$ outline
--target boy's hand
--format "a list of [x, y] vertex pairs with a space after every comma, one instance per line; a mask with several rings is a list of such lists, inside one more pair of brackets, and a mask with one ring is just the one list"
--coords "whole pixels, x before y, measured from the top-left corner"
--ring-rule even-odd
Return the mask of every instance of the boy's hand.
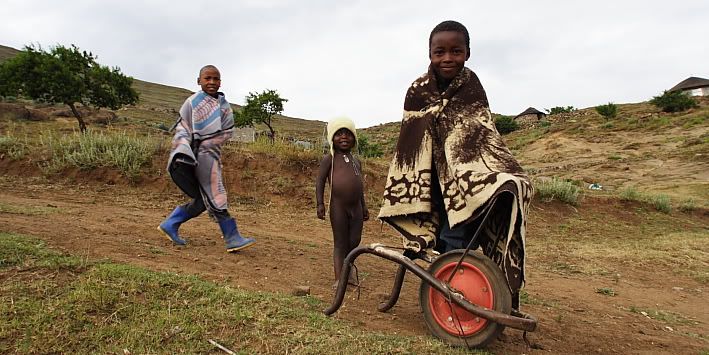
[[324, 219], [325, 217], [325, 208], [324, 204], [318, 204], [317, 207], [317, 217], [320, 219]]
[[368, 209], [365, 208], [363, 212], [363, 219], [364, 221], [368, 221], [369, 219], [369, 213]]

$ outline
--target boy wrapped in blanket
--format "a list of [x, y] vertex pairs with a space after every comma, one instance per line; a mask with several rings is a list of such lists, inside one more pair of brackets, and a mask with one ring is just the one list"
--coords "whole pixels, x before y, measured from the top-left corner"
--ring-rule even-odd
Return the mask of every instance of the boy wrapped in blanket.
[[234, 252], [255, 244], [255, 239], [243, 237], [239, 232], [235, 219], [228, 213], [227, 193], [222, 180], [221, 146], [232, 137], [234, 126], [233, 112], [223, 93], [218, 91], [221, 83], [220, 71], [214, 66], [208, 65], [200, 70], [197, 82], [202, 88], [186, 100], [180, 110], [180, 118], [176, 125], [176, 132], [172, 141], [172, 148], [168, 161], [168, 171], [175, 184], [192, 200], [186, 204], [178, 206], [158, 227], [174, 244], [184, 245], [188, 242], [179, 235], [178, 230], [181, 224], [199, 215], [206, 210], [212, 218], [219, 224], [228, 252]]

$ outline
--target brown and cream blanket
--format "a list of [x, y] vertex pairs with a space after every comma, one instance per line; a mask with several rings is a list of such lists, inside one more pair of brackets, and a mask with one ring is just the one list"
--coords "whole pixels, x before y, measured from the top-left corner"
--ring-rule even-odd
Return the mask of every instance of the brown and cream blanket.
[[[494, 125], [485, 92], [476, 74], [467, 68], [463, 69], [443, 92], [439, 92], [435, 76], [430, 68], [428, 72], [416, 80], [407, 91], [399, 138], [385, 187], [383, 204], [378, 217], [403, 234], [405, 248], [417, 251], [434, 248], [441, 229], [439, 211], [445, 211], [451, 228], [470, 223], [477, 223], [494, 197], [498, 200], [488, 222], [483, 227], [481, 245], [491, 259], [500, 265], [514, 294], [524, 283], [524, 254], [526, 219], [529, 203], [533, 193], [532, 186], [520, 166], [502, 140]], [[431, 184], [440, 184], [440, 194], [435, 192]], [[498, 244], [491, 245], [497, 238]]]

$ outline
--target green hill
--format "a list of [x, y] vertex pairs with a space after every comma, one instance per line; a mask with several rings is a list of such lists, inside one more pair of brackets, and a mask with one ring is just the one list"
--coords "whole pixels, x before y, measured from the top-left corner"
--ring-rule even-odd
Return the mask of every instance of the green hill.
[[[134, 78], [133, 87], [140, 95], [140, 101], [134, 106], [126, 107], [118, 112], [119, 116], [134, 123], [156, 127], [170, 126], [174, 121], [178, 111], [185, 98], [192, 94], [192, 91], [182, 88], [149, 82]], [[284, 138], [308, 140], [316, 143], [320, 139], [325, 123], [321, 121], [310, 120], [284, 116], [278, 116], [274, 124], [276, 130], [279, 136]], [[10, 47], [0, 45], [0, 61], [5, 61], [21, 51]], [[257, 131], [266, 131], [266, 126], [256, 126]], [[244, 99], [232, 97], [231, 101], [240, 102]], [[238, 109], [241, 105], [233, 104], [234, 108]], [[130, 76], [132, 73], [123, 73]]]

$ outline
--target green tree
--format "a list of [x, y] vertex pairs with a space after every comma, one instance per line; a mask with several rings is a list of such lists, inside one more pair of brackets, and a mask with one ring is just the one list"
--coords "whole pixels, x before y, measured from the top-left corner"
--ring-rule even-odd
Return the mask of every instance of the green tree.
[[241, 110], [234, 113], [235, 123], [236, 127], [252, 126], [256, 123], [264, 123], [270, 130], [269, 137], [273, 143], [275, 137], [275, 131], [273, 127], [273, 119], [283, 111], [283, 103], [289, 100], [280, 97], [276, 90], [267, 90], [260, 93], [250, 92], [246, 98], [246, 104]]
[[31, 45], [25, 47], [20, 53], [0, 64], [0, 96], [16, 96], [51, 103], [67, 104], [78, 121], [81, 132], [86, 132], [86, 125], [75, 105], [79, 103], [85, 106], [92, 106], [98, 109], [103, 108], [117, 109], [126, 104], [136, 104], [139, 94], [131, 87], [133, 78], [122, 74], [118, 67], [109, 68], [96, 62], [97, 57], [89, 52], [79, 50], [77, 46], [66, 47], [59, 45], [47, 51], [38, 46]]
[[515, 121], [513, 117], [509, 116], [499, 116], [495, 121], [495, 126], [497, 130], [500, 134], [507, 134], [513, 132], [519, 128], [519, 124]]
[[595, 107], [596, 112], [598, 113], [605, 118], [608, 119], [616, 117], [617, 113], [617, 105], [611, 102], [607, 103], [609, 104], [604, 105], [600, 105]]
[[381, 146], [378, 144], [371, 142], [368, 136], [362, 133], [358, 135], [357, 145], [357, 149], [360, 155], [364, 157], [381, 157], [384, 153]]
[[553, 115], [561, 113], [569, 113], [577, 110], [572, 106], [568, 106], [564, 107], [556, 106], [558, 107], [553, 107], [550, 109], [545, 109], [549, 115]]
[[660, 108], [665, 112], [679, 112], [698, 107], [696, 100], [687, 94], [680, 91], [664, 91], [662, 95], [653, 97], [650, 101], [650, 103]]

